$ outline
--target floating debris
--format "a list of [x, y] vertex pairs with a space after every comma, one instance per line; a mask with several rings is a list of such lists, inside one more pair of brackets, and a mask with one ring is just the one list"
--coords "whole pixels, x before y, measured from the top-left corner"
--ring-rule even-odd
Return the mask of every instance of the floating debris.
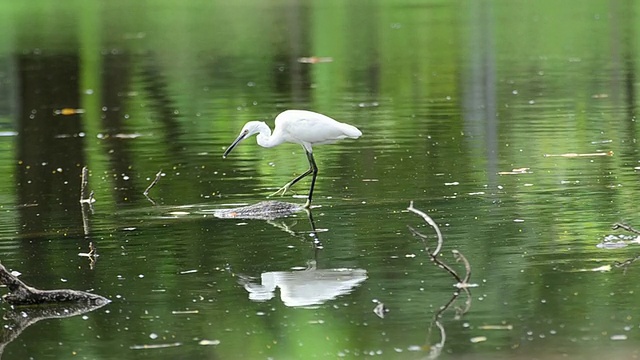
[[112, 137], [122, 139], [134, 139], [142, 136], [142, 134], [136, 133], [127, 134], [123, 133], [118, 133], [120, 134], [116, 134], [112, 135]]
[[385, 315], [385, 314], [389, 312], [389, 309], [381, 302], [379, 302], [376, 306], [373, 311], [379, 318], [383, 319]]
[[478, 343], [482, 342], [487, 341], [487, 337], [483, 336], [478, 336], [470, 339], [471, 342], [474, 343]]
[[81, 114], [85, 113], [85, 110], [80, 108], [64, 108], [60, 109], [54, 110], [54, 115], [60, 115], [67, 116], [72, 115]]
[[177, 347], [182, 345], [182, 343], [178, 342], [174, 342], [176, 343], [155, 344], [151, 344], [135, 345], [129, 347], [129, 349], [135, 350], [152, 349], [159, 349], [173, 347]]
[[203, 339], [199, 341], [198, 344], [199, 345], [205, 346], [218, 345], [221, 343], [220, 340], [209, 340]]
[[78, 256], [85, 257], [93, 258], [94, 259], [98, 257], [99, 256], [93, 243], [94, 242], [89, 242], [89, 252], [87, 253], [82, 253], [84, 252], [78, 253]]
[[503, 171], [497, 173], [500, 175], [512, 175], [527, 174], [532, 172], [528, 171], [531, 169], [526, 167], [525, 167], [523, 168], [517, 168], [513, 169], [510, 171]]
[[171, 211], [173, 212], [169, 212], [168, 215], [175, 216], [185, 216], [190, 214], [189, 212], [181, 211]]
[[472, 283], [461, 282], [454, 284], [455, 285], [453, 286], [459, 289], [468, 288], [472, 288], [477, 287], [480, 285], [476, 283]]
[[182, 311], [172, 311], [172, 314], [176, 315], [193, 314], [197, 314], [200, 312], [197, 310], [186, 310]]
[[612, 267], [611, 265], [604, 265], [599, 267], [588, 269], [587, 268], [577, 269], [576, 272], [606, 272], [611, 271]]
[[375, 102], [368, 102], [370, 103], [364, 102], [357, 103], [359, 108], [378, 107], [379, 105], [379, 103], [374, 101]]
[[562, 157], [569, 158], [584, 157], [588, 157], [609, 156], [613, 156], [615, 152], [611, 151], [606, 151], [608, 152], [585, 153], [575, 153], [553, 154], [544, 154], [544, 157]]
[[188, 270], [182, 271], [178, 274], [187, 274], [196, 273], [199, 271], [196, 269], [192, 269], [194, 270]]
[[478, 329], [487, 330], [512, 330], [513, 328], [513, 326], [509, 324], [510, 325], [486, 325], [478, 326]]
[[333, 62], [333, 58], [331, 57], [321, 57], [313, 56], [311, 57], [301, 57], [297, 59], [299, 63], [313, 64]]
[[134, 139], [142, 136], [142, 134], [138, 133], [134, 133], [128, 134], [124, 133], [112, 134], [103, 134], [101, 133], [97, 135], [98, 140], [99, 139], [106, 139], [112, 137], [112, 138], [125, 139]]

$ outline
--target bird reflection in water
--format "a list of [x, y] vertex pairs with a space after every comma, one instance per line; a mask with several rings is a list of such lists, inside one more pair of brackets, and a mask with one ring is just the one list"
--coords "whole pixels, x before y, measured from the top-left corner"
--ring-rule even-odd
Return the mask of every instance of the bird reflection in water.
[[366, 280], [367, 276], [366, 270], [362, 269], [337, 268], [333, 269], [317, 269], [315, 261], [309, 261], [307, 269], [296, 271], [278, 271], [261, 273], [260, 284], [253, 282], [247, 277], [241, 277], [240, 282], [249, 293], [249, 299], [256, 301], [266, 301], [272, 299], [275, 295], [276, 288], [280, 288], [280, 297], [284, 304], [291, 307], [305, 307], [319, 305], [342, 295], [348, 294]]
[[[306, 268], [299, 270], [265, 272], [260, 275], [260, 279], [240, 274], [235, 274], [239, 277], [239, 281], [249, 293], [249, 299], [256, 301], [266, 301], [275, 297], [276, 289], [280, 287], [280, 297], [284, 304], [291, 307], [306, 307], [318, 305], [350, 293], [367, 279], [367, 273], [365, 269], [339, 268], [322, 269], [317, 266], [318, 251], [322, 247], [311, 211], [297, 205], [274, 201], [272, 202], [262, 202], [249, 206], [219, 211], [216, 216], [222, 218], [240, 218], [263, 219], [273, 224], [273, 220], [291, 215], [302, 210], [306, 212], [311, 228], [310, 234], [313, 238], [314, 259], [307, 262]], [[300, 235], [285, 226], [277, 226], [289, 234]]]

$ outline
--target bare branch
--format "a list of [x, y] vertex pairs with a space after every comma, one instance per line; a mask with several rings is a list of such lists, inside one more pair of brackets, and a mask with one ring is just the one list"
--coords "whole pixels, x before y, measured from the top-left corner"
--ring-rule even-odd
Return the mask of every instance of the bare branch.
[[431, 254], [433, 258], [438, 255], [442, 247], [443, 239], [441, 232], [438, 226], [432, 218], [425, 213], [413, 207], [413, 201], [410, 201], [410, 206], [406, 209], [422, 217], [429, 225], [433, 227], [436, 232], [438, 238], [438, 242], [435, 250]]
[[150, 190], [154, 187], [161, 177], [162, 175], [162, 170], [161, 170], [157, 172], [155, 178], [151, 183], [145, 190], [143, 193], [143, 195], [147, 196]]
[[430, 259], [438, 266], [446, 271], [453, 276], [455, 280], [459, 283], [463, 283], [463, 279], [457, 274], [455, 270], [445, 263], [440, 260], [435, 256], [433, 254], [429, 253]]
[[427, 253], [431, 254], [431, 252], [427, 242], [428, 237], [425, 235], [419, 232], [414, 228], [408, 225], [407, 226], [407, 227], [414, 236], [420, 238], [420, 239], [423, 243], [427, 252]]
[[621, 223], [616, 223], [612, 225], [612, 229], [615, 230], [619, 228], [623, 228], [622, 229], [636, 234], [640, 234], [640, 231], [628, 225]]

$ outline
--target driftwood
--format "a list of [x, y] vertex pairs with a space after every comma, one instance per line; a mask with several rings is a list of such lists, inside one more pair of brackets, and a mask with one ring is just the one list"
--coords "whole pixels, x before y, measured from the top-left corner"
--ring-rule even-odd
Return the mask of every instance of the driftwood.
[[79, 303], [93, 305], [104, 305], [110, 302], [107, 298], [87, 292], [67, 289], [51, 290], [40, 290], [27, 285], [9, 272], [1, 263], [0, 266], [0, 283], [5, 284], [9, 290], [9, 293], [2, 296], [2, 299], [11, 305], [32, 305], [49, 304], [72, 303]]
[[297, 204], [278, 201], [263, 201], [252, 205], [229, 209], [222, 209], [214, 211], [214, 216], [221, 218], [255, 219], [260, 220], [273, 220], [291, 215], [304, 209], [303, 207]]

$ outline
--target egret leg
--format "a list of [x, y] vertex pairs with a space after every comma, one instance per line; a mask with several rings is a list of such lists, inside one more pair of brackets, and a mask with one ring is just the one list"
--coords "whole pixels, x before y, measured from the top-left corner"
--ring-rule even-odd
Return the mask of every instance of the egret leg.
[[312, 179], [311, 186], [309, 192], [308, 198], [306, 202], [304, 207], [306, 208], [310, 208], [312, 197], [313, 192], [318, 171], [317, 165], [316, 164], [312, 153], [311, 152], [307, 152], [307, 156], [310, 164], [310, 171], [311, 169], [313, 174]]
[[314, 159], [313, 154], [305, 150], [310, 165], [309, 169], [286, 184], [281, 188], [269, 196], [272, 196], [279, 194], [284, 195], [289, 188], [302, 179], [310, 174], [313, 174], [311, 186], [305, 208], [310, 207], [313, 191], [318, 171], [318, 169]]

